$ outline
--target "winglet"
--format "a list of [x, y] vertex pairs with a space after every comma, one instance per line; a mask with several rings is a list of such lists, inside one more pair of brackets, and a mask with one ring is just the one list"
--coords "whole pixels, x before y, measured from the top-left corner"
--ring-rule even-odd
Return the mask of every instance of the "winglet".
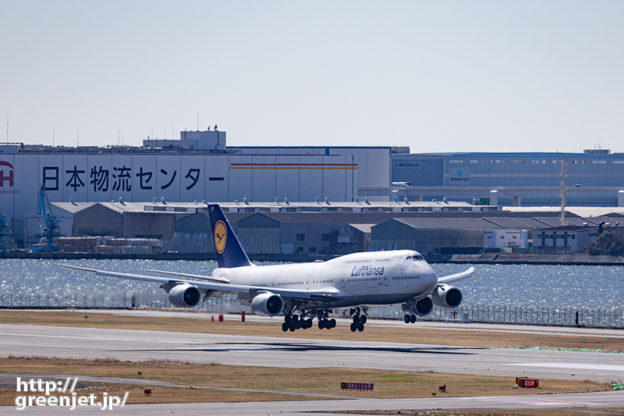
[[220, 268], [231, 268], [252, 265], [248, 257], [219, 205], [215, 204], [208, 205], [209, 211], [209, 215], [212, 229], [215, 248], [217, 255], [218, 264]]

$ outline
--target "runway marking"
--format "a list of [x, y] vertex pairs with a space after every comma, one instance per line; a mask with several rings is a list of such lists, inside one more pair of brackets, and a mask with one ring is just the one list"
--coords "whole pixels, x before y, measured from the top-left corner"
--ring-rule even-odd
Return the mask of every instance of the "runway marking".
[[495, 396], [493, 397], [467, 397], [455, 398], [456, 400], [461, 401], [481, 402], [490, 403], [503, 403], [520, 405], [543, 406], [569, 406], [572, 404], [582, 406], [598, 406], [603, 403], [597, 402], [564, 402], [550, 399], [545, 397], [539, 400], [512, 396]]
[[543, 363], [510, 363], [505, 365], [516, 366], [541, 367], [556, 368], [582, 369], [591, 370], [616, 371], [624, 372], [624, 365], [607, 365], [597, 364], [575, 363], [562, 362], [552, 363], [545, 362]]

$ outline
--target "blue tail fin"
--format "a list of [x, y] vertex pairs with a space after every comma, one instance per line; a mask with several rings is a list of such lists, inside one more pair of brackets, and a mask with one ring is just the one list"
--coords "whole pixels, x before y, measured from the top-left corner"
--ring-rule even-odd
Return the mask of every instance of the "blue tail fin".
[[209, 210], [209, 214], [213, 235], [214, 243], [217, 254], [218, 264], [220, 268], [231, 268], [251, 265], [250, 261], [219, 205], [213, 204], [208, 206]]

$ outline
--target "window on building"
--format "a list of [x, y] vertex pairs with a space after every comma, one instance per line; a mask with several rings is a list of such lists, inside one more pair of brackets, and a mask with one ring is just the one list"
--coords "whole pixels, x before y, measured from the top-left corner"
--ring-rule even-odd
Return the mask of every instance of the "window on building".
[[317, 250], [316, 247], [309, 247], [308, 250], [311, 253], [316, 253]]
[[305, 241], [305, 234], [303, 233], [297, 233], [296, 236], [296, 241]]

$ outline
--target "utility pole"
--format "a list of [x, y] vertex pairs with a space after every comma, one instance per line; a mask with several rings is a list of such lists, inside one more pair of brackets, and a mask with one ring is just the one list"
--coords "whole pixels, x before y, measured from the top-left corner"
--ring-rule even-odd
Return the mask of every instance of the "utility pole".
[[568, 167], [568, 163], [567, 159], [561, 161], [561, 167], [560, 174], [561, 178], [560, 187], [560, 196], [561, 200], [560, 215], [560, 225], [565, 227], [566, 223], [565, 218], [566, 194], [566, 179]]

